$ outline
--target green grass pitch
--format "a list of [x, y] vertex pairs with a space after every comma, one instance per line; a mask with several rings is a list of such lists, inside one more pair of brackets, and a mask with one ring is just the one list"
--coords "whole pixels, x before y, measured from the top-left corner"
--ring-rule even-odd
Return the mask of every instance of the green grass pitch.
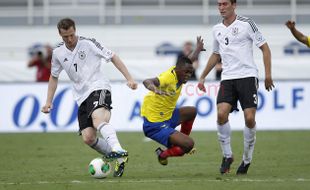
[[227, 189], [250, 190], [273, 189], [289, 190], [310, 189], [310, 131], [258, 131], [253, 161], [247, 176], [236, 176], [235, 172], [241, 160], [243, 145], [242, 131], [233, 131], [232, 144], [235, 160], [232, 166], [230, 175], [219, 175], [219, 167], [221, 160], [221, 155], [216, 132], [202, 132], [196, 131], [191, 134], [196, 143], [197, 152], [193, 155], [187, 155], [177, 158], [169, 158], [168, 166], [161, 166], [157, 161], [154, 151], [159, 145], [153, 141], [145, 142], [143, 132], [119, 132], [118, 136], [124, 148], [128, 150], [130, 155], [124, 176], [120, 178], [115, 178], [111, 175], [104, 179], [94, 179], [88, 173], [87, 167], [90, 160], [98, 156], [96, 152], [84, 145], [80, 137], [75, 133], [39, 133], [17, 134], [0, 134], [0, 190], [10, 190], [25, 189], [34, 190], [91, 189], [103, 189], [112, 190], [116, 189], [137, 190], [163, 190], [167, 189], [172, 190], [204, 190], [208, 189], [215, 190]]

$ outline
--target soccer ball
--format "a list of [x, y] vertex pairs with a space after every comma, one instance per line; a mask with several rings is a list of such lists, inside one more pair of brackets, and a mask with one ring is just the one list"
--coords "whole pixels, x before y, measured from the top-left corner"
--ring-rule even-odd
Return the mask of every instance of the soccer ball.
[[111, 171], [111, 165], [110, 163], [105, 161], [101, 158], [98, 157], [98, 158], [93, 159], [89, 164], [88, 170], [92, 177], [97, 178], [104, 178], [108, 176]]

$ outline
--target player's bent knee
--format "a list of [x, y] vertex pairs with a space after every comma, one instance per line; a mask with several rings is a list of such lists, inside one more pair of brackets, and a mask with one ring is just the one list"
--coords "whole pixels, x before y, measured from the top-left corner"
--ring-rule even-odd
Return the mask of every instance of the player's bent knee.
[[246, 127], [250, 128], [254, 128], [256, 124], [256, 122], [254, 121], [246, 121], [245, 123]]
[[246, 117], [245, 124], [248, 128], [252, 128], [255, 127], [256, 122], [255, 121], [254, 117], [248, 117], [247, 119]]
[[228, 120], [228, 114], [223, 112], [218, 112], [217, 117], [217, 121], [219, 125], [221, 125], [225, 124]]
[[183, 151], [184, 149], [185, 154], [186, 153], [190, 152], [193, 148], [195, 143], [194, 142], [190, 137], [186, 142]]
[[94, 144], [95, 142], [95, 138], [91, 136], [83, 136], [83, 142], [88, 145], [90, 146]]
[[228, 122], [228, 118], [227, 117], [223, 117], [219, 116], [218, 115], [217, 122], [219, 125], [223, 125]]

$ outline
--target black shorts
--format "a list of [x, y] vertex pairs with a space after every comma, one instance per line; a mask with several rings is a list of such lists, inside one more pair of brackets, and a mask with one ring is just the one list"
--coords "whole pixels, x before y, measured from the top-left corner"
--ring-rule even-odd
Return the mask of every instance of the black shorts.
[[238, 111], [237, 105], [238, 99], [243, 110], [247, 108], [257, 108], [258, 99], [257, 95], [258, 85], [258, 79], [254, 77], [249, 77], [247, 78], [235, 79], [229, 80], [225, 80], [221, 81], [220, 87], [217, 98], [217, 104], [224, 102], [228, 103], [232, 105], [232, 109], [231, 111], [237, 110]]
[[79, 130], [80, 132], [84, 129], [88, 127], [93, 127], [93, 123], [92, 120], [91, 115], [94, 110], [98, 108], [103, 107], [109, 110], [111, 110], [112, 109], [111, 104], [112, 104], [111, 95], [110, 91], [106, 90], [99, 90], [92, 92], [83, 103], [79, 106], [78, 113]]

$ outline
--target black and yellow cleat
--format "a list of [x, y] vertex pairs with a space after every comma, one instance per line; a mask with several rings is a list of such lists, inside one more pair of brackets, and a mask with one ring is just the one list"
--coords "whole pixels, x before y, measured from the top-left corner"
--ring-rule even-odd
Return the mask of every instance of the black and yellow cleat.
[[197, 149], [195, 148], [193, 148], [186, 154], [191, 155], [192, 155], [196, 153]]
[[164, 151], [159, 147], [155, 150], [155, 152], [158, 158], [159, 163], [162, 165], [164, 165], [164, 166], [168, 164], [168, 159], [167, 158], [163, 158], [159, 155]]
[[125, 157], [122, 162], [120, 162], [117, 160], [116, 160], [114, 172], [113, 176], [116, 177], [120, 177], [122, 176], [124, 172], [125, 166], [128, 162], [128, 157]]
[[118, 158], [121, 158], [128, 157], [128, 152], [125, 150], [121, 150], [123, 151], [112, 151], [108, 154], [104, 156], [104, 159], [110, 161], [112, 161]]

